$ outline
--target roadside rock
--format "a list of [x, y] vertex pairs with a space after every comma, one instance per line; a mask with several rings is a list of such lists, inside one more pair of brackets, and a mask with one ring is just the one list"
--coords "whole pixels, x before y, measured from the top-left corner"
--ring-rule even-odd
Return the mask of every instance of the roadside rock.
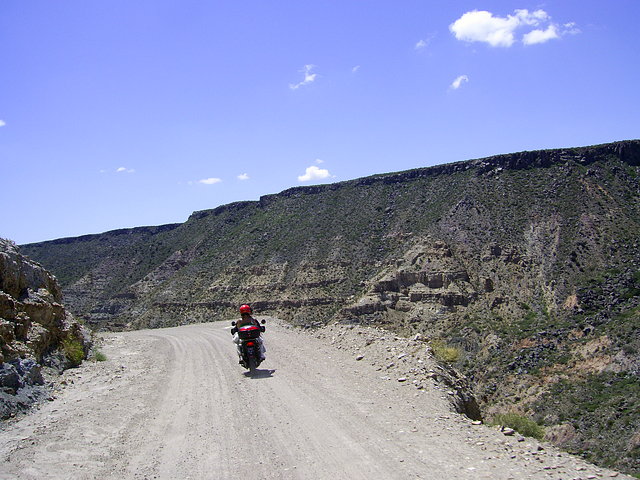
[[48, 395], [43, 375], [45, 369], [59, 372], [80, 363], [86, 356], [91, 344], [90, 333], [67, 313], [61, 303], [62, 294], [55, 277], [38, 264], [24, 257], [10, 241], [0, 239], [0, 418], [8, 418]]

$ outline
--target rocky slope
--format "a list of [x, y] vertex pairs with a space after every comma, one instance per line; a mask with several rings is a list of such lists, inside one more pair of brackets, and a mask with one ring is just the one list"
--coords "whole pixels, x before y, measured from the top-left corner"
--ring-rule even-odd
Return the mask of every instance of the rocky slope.
[[513, 411], [547, 426], [550, 437], [568, 449], [609, 466], [640, 472], [639, 388], [640, 358], [639, 320], [640, 140], [589, 147], [517, 153], [359, 179], [330, 185], [295, 188], [251, 202], [240, 202], [193, 214], [184, 224], [135, 229], [22, 246], [23, 250], [52, 270], [61, 279], [68, 307], [96, 328], [133, 328], [166, 326], [225, 318], [241, 303], [251, 302], [258, 312], [275, 315], [300, 325], [317, 325], [333, 321], [381, 326], [407, 336], [418, 334], [451, 350], [450, 360], [470, 377], [485, 417]]
[[46, 395], [45, 376], [52, 371], [60, 371], [78, 364], [85, 358], [90, 344], [89, 332], [68, 314], [61, 303], [62, 292], [54, 277], [42, 267], [20, 254], [11, 242], [0, 238], [0, 418], [6, 418], [25, 408]]

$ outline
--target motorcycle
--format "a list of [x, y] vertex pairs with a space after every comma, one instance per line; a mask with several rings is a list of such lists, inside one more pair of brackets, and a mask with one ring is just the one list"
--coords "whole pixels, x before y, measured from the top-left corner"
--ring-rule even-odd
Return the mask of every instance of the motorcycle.
[[231, 334], [237, 333], [239, 338], [239, 347], [240, 365], [248, 369], [252, 375], [261, 362], [260, 336], [265, 330], [265, 320], [262, 320], [260, 326], [256, 325], [247, 325], [240, 327], [236, 327], [236, 321], [231, 322], [232, 327]]

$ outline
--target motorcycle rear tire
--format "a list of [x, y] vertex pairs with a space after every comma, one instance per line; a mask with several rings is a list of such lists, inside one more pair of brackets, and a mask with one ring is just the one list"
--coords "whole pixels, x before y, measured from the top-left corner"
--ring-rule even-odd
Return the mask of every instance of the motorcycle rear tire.
[[249, 358], [249, 370], [251, 374], [253, 374], [257, 368], [257, 362], [255, 358], [253, 356]]

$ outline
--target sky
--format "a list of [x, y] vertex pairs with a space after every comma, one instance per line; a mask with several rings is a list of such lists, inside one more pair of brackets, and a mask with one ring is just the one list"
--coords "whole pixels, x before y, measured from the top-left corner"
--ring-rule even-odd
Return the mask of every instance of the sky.
[[184, 222], [192, 212], [237, 201], [252, 200], [296, 186], [337, 182], [366, 176], [527, 150], [582, 146], [640, 138], [640, 0], [467, 1], [431, 0], [0, 0], [0, 178], [4, 200], [0, 213], [0, 236], [21, 244], [132, 227]]

